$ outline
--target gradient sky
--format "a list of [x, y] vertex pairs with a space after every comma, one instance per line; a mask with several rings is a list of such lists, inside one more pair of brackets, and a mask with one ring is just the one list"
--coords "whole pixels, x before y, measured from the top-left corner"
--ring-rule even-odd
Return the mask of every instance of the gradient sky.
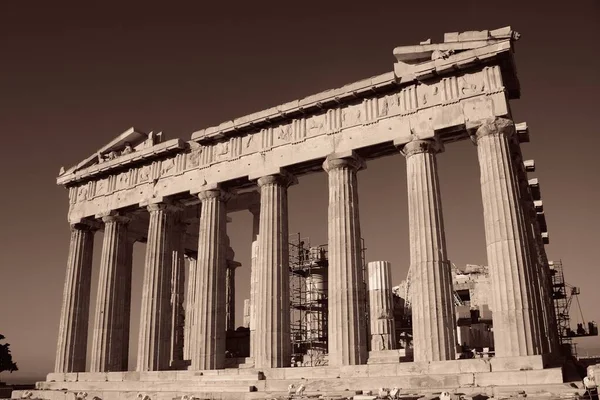
[[[69, 239], [67, 191], [54, 183], [60, 166], [71, 167], [132, 125], [145, 131], [163, 131], [167, 137], [189, 139], [194, 130], [394, 69], [393, 47], [418, 43], [423, 40], [442, 41], [444, 32], [491, 29], [510, 25], [523, 35], [516, 45], [516, 60], [523, 98], [512, 102], [515, 121], [529, 123], [532, 143], [522, 145], [524, 156], [535, 160], [543, 198], [550, 234], [549, 259], [563, 259], [567, 281], [582, 288], [581, 301], [585, 319], [600, 321], [600, 263], [598, 259], [600, 144], [598, 124], [600, 2], [596, 1], [418, 1], [362, 2], [354, 7], [347, 1], [276, 1], [220, 2], [208, 7], [202, 2], [84, 2], [4, 1], [0, 3], [0, 164], [3, 178], [0, 212], [0, 332], [6, 336], [21, 371], [0, 376], [9, 382], [42, 379], [53, 367]], [[367, 261], [391, 260], [395, 285], [404, 279], [409, 263], [405, 160], [400, 154], [369, 162], [366, 170], [359, 173], [360, 214]], [[468, 140], [450, 145], [438, 158], [449, 258], [457, 265], [486, 263], [482, 209], [476, 149]], [[299, 184], [289, 189], [290, 231], [310, 237], [311, 244], [325, 243], [327, 235], [327, 177], [325, 172], [302, 177]], [[236, 259], [245, 265], [237, 271], [238, 324], [243, 300], [248, 297], [251, 221], [249, 212], [232, 213], [233, 222], [228, 225]], [[135, 245], [131, 357], [135, 357], [140, 303], [144, 245]], [[102, 234], [97, 234], [91, 307], [94, 302]], [[580, 339], [580, 348], [600, 348], [599, 338]], [[580, 320], [576, 306], [572, 308], [573, 325]]]

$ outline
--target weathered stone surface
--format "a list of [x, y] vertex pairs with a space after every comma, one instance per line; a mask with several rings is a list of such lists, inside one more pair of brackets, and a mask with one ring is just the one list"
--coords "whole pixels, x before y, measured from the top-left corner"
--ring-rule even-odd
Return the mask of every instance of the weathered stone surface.
[[123, 340], [126, 336], [124, 330], [129, 328], [129, 320], [125, 321], [127, 316], [125, 295], [130, 291], [131, 280], [125, 279], [128, 274], [127, 269], [131, 269], [131, 265], [126, 265], [130, 260], [127, 236], [127, 225], [130, 219], [117, 215], [103, 216], [104, 228], [104, 236], [98, 285], [98, 293], [96, 301], [95, 324], [92, 341], [90, 372], [99, 372], [118, 371], [123, 370], [126, 347]]
[[64, 288], [55, 365], [55, 372], [76, 372], [85, 371], [89, 314], [89, 309], [93, 248], [93, 241], [94, 231], [90, 226], [83, 224], [73, 224], [71, 228], [71, 236], [69, 254]]
[[223, 368], [225, 355], [225, 273], [226, 263], [225, 254], [226, 214], [225, 203], [230, 197], [229, 193], [218, 188], [202, 191], [198, 195], [201, 200], [201, 210], [200, 219], [197, 269], [195, 285], [196, 303], [194, 331], [192, 335], [192, 369], [198, 370]]
[[196, 303], [195, 285], [196, 281], [197, 263], [197, 253], [192, 254], [188, 253], [186, 257], [188, 261], [187, 292], [185, 303], [186, 303], [185, 310], [184, 339], [184, 360], [191, 360], [192, 349], [192, 334], [195, 324], [194, 319]]
[[370, 321], [371, 351], [391, 350], [396, 348], [395, 327], [392, 298], [391, 285], [391, 263], [384, 261], [368, 262], [368, 285], [369, 291]]
[[353, 154], [328, 156], [323, 166], [329, 177], [328, 236], [329, 275], [328, 282], [328, 348], [330, 365], [348, 365], [363, 364], [367, 362], [367, 330], [365, 314], [365, 284], [362, 272], [361, 241], [357, 185], [357, 172], [365, 163]]
[[259, 258], [257, 264], [256, 280], [258, 284], [255, 295], [256, 307], [256, 321], [253, 357], [257, 368], [289, 366], [291, 359], [290, 332], [289, 271], [288, 222], [287, 188], [296, 181], [294, 176], [284, 173], [266, 176], [258, 180], [261, 196], [260, 223], [258, 241]]
[[513, 121], [501, 118], [487, 121], [478, 128], [474, 135], [477, 146], [480, 167], [486, 241], [494, 301], [493, 320], [496, 357], [540, 354], [541, 339], [535, 325], [537, 318], [532, 305], [531, 278], [529, 262], [526, 251], [526, 236], [522, 220], [522, 210], [519, 199], [518, 184], [510, 155], [509, 140], [515, 131]]
[[185, 276], [185, 245], [185, 234], [187, 226], [182, 219], [181, 210], [173, 216], [173, 223], [171, 227], [171, 242], [172, 266], [170, 296], [171, 309], [170, 336], [170, 363], [184, 360], [184, 338], [185, 312], [184, 308]]
[[456, 329], [452, 291], [452, 277], [449, 262], [447, 258], [441, 199], [438, 179], [436, 153], [440, 151], [439, 143], [432, 140], [416, 140], [405, 145], [402, 150], [407, 162], [407, 174], [410, 244], [412, 288], [412, 320], [414, 344], [414, 361], [432, 361], [451, 360], [455, 358], [456, 344]]
[[170, 361], [171, 303], [172, 252], [169, 236], [171, 230], [173, 209], [166, 204], [152, 204], [147, 207], [150, 217], [142, 292], [142, 306], [140, 314], [140, 330], [139, 334], [137, 370], [144, 371], [163, 370], [169, 367]]

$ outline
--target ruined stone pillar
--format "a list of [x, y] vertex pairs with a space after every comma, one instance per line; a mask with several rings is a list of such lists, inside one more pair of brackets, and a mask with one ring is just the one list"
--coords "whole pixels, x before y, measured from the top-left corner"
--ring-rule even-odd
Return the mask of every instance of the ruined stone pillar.
[[235, 270], [240, 264], [231, 260], [227, 260], [226, 275], [226, 331], [235, 331]]
[[171, 236], [172, 252], [171, 296], [170, 298], [172, 311], [171, 320], [171, 329], [170, 356], [171, 362], [182, 361], [184, 358], [184, 334], [185, 312], [183, 307], [185, 287], [185, 260], [184, 262], [185, 250], [184, 246], [187, 226], [181, 219], [181, 212], [174, 222], [172, 228]]
[[328, 287], [328, 342], [329, 366], [365, 364], [367, 360], [367, 330], [365, 312], [366, 301], [361, 250], [361, 240], [357, 186], [357, 171], [364, 167], [364, 162], [352, 153], [344, 157], [332, 155], [328, 157], [322, 166], [329, 176], [328, 237], [329, 270]]
[[172, 253], [170, 237], [173, 215], [173, 208], [165, 203], [147, 205], [150, 217], [142, 292], [142, 300], [140, 316], [140, 329], [139, 333], [137, 371], [155, 371], [168, 369], [170, 364], [171, 300]]
[[104, 227], [104, 236], [95, 312], [95, 319], [92, 346], [90, 372], [110, 372], [122, 370], [125, 347], [123, 343], [126, 311], [125, 306], [125, 271], [128, 258], [127, 252], [128, 248], [127, 231], [128, 218], [112, 213], [103, 217]]
[[371, 351], [391, 350], [396, 349], [395, 326], [392, 297], [391, 284], [391, 264], [386, 261], [376, 261], [368, 263], [368, 277], [370, 317]]
[[194, 330], [192, 336], [192, 369], [199, 370], [219, 369], [224, 367], [225, 355], [225, 267], [226, 202], [230, 195], [219, 188], [203, 191], [198, 194], [201, 201], [201, 210], [199, 231], [198, 266], [196, 274], [195, 286], [196, 304], [194, 318]]
[[438, 180], [436, 153], [441, 150], [437, 142], [430, 140], [417, 140], [407, 144], [401, 149], [406, 158], [407, 170], [411, 269], [412, 314], [414, 352], [414, 361], [438, 361], [455, 359], [456, 347], [456, 329], [452, 289], [452, 277], [450, 264], [447, 258], [440, 190]]
[[243, 327], [248, 328], [250, 328], [250, 299], [245, 299], [244, 302], [244, 306]]
[[54, 371], [58, 373], [84, 372], [86, 365], [87, 342], [90, 294], [94, 233], [95, 229], [85, 224], [79, 223], [71, 225], [71, 236], [64, 288], [55, 365]]
[[259, 255], [257, 273], [256, 277], [258, 285], [255, 295], [256, 307], [255, 350], [254, 348], [255, 368], [262, 368], [289, 367], [291, 360], [290, 320], [289, 283], [288, 212], [287, 187], [296, 182], [295, 177], [286, 173], [266, 176], [258, 179], [261, 195], [260, 226], [260, 233], [258, 241]]
[[501, 118], [486, 121], [472, 134], [477, 146], [480, 169], [487, 253], [493, 296], [493, 316], [495, 351], [497, 357], [529, 355], [535, 354], [540, 338], [535, 338], [534, 321], [537, 317], [532, 308], [527, 255], [525, 251], [526, 241], [526, 234], [521, 222], [521, 207], [519, 199], [518, 183], [510, 156], [509, 139], [516, 132], [512, 120]]
[[184, 360], [191, 360], [192, 350], [192, 335], [194, 323], [194, 311], [196, 306], [195, 299], [195, 286], [197, 266], [197, 253], [187, 253], [186, 256], [188, 263], [187, 292], [185, 303], [185, 318], [184, 341]]

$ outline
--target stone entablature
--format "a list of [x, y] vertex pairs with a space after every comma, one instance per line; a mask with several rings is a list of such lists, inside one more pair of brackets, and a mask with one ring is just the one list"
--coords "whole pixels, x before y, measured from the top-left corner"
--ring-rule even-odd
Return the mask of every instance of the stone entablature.
[[[190, 142], [175, 139], [78, 170], [71, 169], [56, 180], [70, 189], [69, 221], [73, 222], [105, 212], [142, 203], [155, 202], [177, 194], [192, 194], [212, 185], [247, 178], [251, 180], [286, 168], [297, 174], [307, 171], [294, 170], [296, 164], [320, 163], [328, 154], [363, 149], [362, 157], [370, 158], [370, 148], [389, 144], [389, 149], [383, 151], [396, 152], [393, 144], [400, 145], [415, 139], [427, 139], [436, 135], [443, 141], [452, 141], [468, 137], [465, 126], [475, 126], [484, 119], [508, 115], [507, 90], [503, 82], [504, 75], [510, 75], [507, 80], [514, 80], [514, 71], [506, 68], [506, 57], [511, 58], [511, 45], [509, 39], [413, 66], [413, 70], [400, 77], [392, 72], [293, 102], [194, 133]], [[466, 71], [446, 77], [434, 77], [434, 71], [441, 75], [455, 69], [469, 67]], [[381, 155], [382, 149], [378, 147], [376, 155]], [[427, 77], [420, 72], [430, 71]]]

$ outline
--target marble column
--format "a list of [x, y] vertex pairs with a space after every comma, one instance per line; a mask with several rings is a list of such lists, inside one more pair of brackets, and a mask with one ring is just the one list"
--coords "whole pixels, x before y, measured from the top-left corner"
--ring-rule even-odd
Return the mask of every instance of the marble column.
[[236, 327], [235, 326], [235, 270], [240, 264], [232, 260], [227, 260], [226, 275], [226, 298], [225, 302], [226, 308], [226, 331], [235, 331]]
[[550, 352], [550, 332], [548, 332], [549, 321], [544, 301], [547, 298], [546, 287], [543, 283], [541, 261], [538, 257], [538, 253], [533, 224], [536, 218], [536, 213], [532, 197], [529, 189], [527, 177], [518, 140], [514, 134], [509, 141], [509, 147], [511, 148], [513, 165], [517, 182], [519, 193], [521, 211], [521, 219], [520, 224], [524, 227], [525, 239], [524, 251], [526, 256], [526, 263], [528, 274], [527, 280], [529, 296], [533, 313], [537, 318], [533, 319], [532, 330], [532, 335], [534, 339], [539, 337], [539, 341], [535, 341], [536, 347], [534, 351], [537, 354], [544, 354]]
[[287, 187], [296, 182], [295, 177], [284, 172], [280, 174], [266, 176], [257, 180], [261, 195], [260, 223], [258, 245], [259, 256], [256, 277], [258, 285], [255, 295], [256, 305], [256, 316], [254, 360], [256, 368], [289, 367], [291, 360], [290, 318], [289, 283], [288, 213]]
[[519, 199], [518, 183], [510, 156], [509, 139], [515, 132], [513, 121], [503, 118], [485, 121], [472, 135], [477, 147], [480, 169], [487, 253], [494, 307], [493, 316], [495, 351], [497, 357], [535, 355], [539, 338], [534, 337], [534, 321], [537, 317], [532, 308], [527, 256], [525, 249], [526, 243], [526, 234], [521, 222], [522, 211]]
[[171, 306], [172, 310], [171, 321], [171, 330], [170, 334], [171, 338], [170, 347], [171, 363], [184, 360], [184, 338], [185, 312], [183, 307], [185, 288], [185, 263], [184, 259], [185, 253], [185, 237], [187, 226], [181, 219], [181, 212], [179, 212], [174, 221], [171, 235], [172, 257], [171, 292]]
[[86, 368], [86, 362], [89, 308], [94, 234], [95, 229], [83, 223], [71, 224], [71, 232], [70, 245], [63, 296], [55, 365], [54, 371], [58, 373], [84, 372]]
[[249, 323], [250, 333], [250, 357], [254, 357], [254, 350], [256, 347], [255, 340], [256, 342], [256, 295], [258, 288], [258, 256], [259, 250], [258, 239], [261, 235], [257, 235], [256, 240], [252, 241], [251, 258], [250, 290], [250, 319]]
[[441, 150], [437, 142], [430, 140], [417, 140], [406, 144], [401, 150], [406, 158], [407, 170], [411, 271], [412, 314], [414, 357], [414, 361], [438, 361], [455, 359], [456, 347], [456, 326], [453, 300], [451, 267], [447, 257], [441, 199], [438, 179], [436, 153]]
[[196, 306], [194, 317], [194, 330], [192, 336], [192, 350], [191, 365], [193, 370], [207, 370], [224, 368], [225, 354], [225, 272], [226, 264], [225, 256], [226, 212], [226, 202], [230, 195], [222, 190], [218, 189], [212, 189], [198, 193], [201, 203], [201, 208], [199, 232], [198, 263], [195, 284]]
[[101, 217], [104, 224], [104, 235], [95, 312], [95, 319], [92, 346], [90, 372], [108, 372], [121, 371], [123, 367], [124, 352], [125, 348], [123, 341], [124, 336], [126, 311], [125, 294], [125, 282], [128, 253], [127, 225], [130, 220], [122, 215], [112, 214]]
[[123, 337], [122, 341], [123, 345], [122, 362], [121, 371], [129, 371], [129, 359], [130, 337], [131, 315], [131, 299], [132, 279], [133, 257], [133, 250], [136, 240], [128, 234], [127, 243], [125, 250], [126, 255], [125, 260], [125, 266], [123, 270], [122, 289], [122, 297], [124, 311], [123, 328]]
[[192, 335], [194, 323], [194, 311], [196, 306], [195, 299], [195, 278], [197, 267], [197, 253], [188, 253], [186, 256], [188, 263], [187, 292], [185, 302], [186, 306], [185, 311], [184, 347], [184, 360], [191, 360], [192, 349]]
[[361, 251], [361, 240], [357, 183], [357, 171], [364, 167], [364, 162], [352, 153], [345, 157], [333, 155], [328, 157], [322, 166], [329, 176], [328, 237], [329, 270], [328, 285], [328, 342], [329, 364], [333, 366], [365, 364], [368, 356], [367, 352], [366, 299]]
[[392, 297], [391, 284], [391, 263], [384, 261], [368, 262], [368, 276], [370, 320], [371, 351], [391, 350], [396, 349], [395, 326]]
[[250, 299], [246, 299], [244, 300], [244, 304], [243, 311], [244, 309], [243, 323], [243, 327], [250, 329]]
[[171, 305], [172, 251], [169, 235], [170, 237], [174, 209], [169, 205], [162, 203], [147, 205], [150, 216], [142, 292], [142, 301], [140, 315], [140, 329], [139, 334], [137, 371], [155, 371], [168, 369], [170, 364]]

